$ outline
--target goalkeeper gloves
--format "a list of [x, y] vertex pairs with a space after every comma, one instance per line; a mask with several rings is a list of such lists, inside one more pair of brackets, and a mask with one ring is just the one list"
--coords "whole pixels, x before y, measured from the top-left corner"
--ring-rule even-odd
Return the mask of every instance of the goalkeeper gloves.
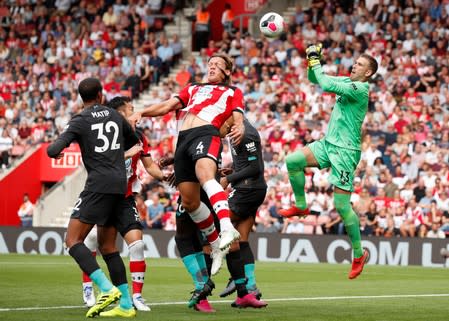
[[308, 67], [311, 68], [315, 66], [320, 64], [320, 60], [322, 56], [321, 53], [322, 48], [322, 44], [320, 43], [316, 45], [311, 45], [307, 47], [306, 52], [306, 54], [308, 62]]

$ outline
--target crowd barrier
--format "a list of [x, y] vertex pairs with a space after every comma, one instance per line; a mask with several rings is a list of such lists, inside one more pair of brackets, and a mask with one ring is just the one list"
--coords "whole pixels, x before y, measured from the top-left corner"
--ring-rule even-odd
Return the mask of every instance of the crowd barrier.
[[[294, 235], [263, 233], [253, 233], [249, 239], [256, 259], [260, 261], [309, 263], [329, 263], [334, 264], [351, 262], [351, 246], [348, 238], [334, 235]], [[427, 267], [449, 267], [449, 259], [443, 259], [439, 253], [442, 247], [449, 249], [449, 239], [387, 238], [370, 237], [362, 239], [362, 246], [368, 248], [370, 255], [369, 264], [396, 266], [404, 266], [413, 265]], [[34, 228], [28, 229], [4, 226], [0, 228], [0, 254], [15, 253], [23, 254], [68, 255], [64, 247], [65, 228]], [[145, 257], [150, 258], [166, 257], [171, 258], [178, 258], [179, 254], [176, 248], [174, 237], [174, 232], [169, 232], [158, 230], [144, 230], [144, 241], [146, 245]], [[117, 244], [122, 256], [128, 256], [127, 249], [120, 237]]]

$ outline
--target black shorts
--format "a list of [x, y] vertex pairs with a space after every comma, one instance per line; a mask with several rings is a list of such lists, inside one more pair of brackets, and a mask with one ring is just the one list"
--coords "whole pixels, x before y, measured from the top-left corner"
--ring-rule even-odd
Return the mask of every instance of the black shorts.
[[195, 171], [195, 164], [197, 160], [205, 157], [210, 158], [218, 164], [220, 155], [222, 150], [222, 145], [218, 130], [212, 125], [203, 126], [181, 131], [179, 134], [174, 159], [174, 166], [176, 181], [176, 185], [182, 182], [198, 182]]
[[73, 209], [71, 218], [79, 219], [81, 222], [89, 224], [96, 224], [100, 226], [114, 226], [120, 233], [123, 237], [129, 230], [138, 229], [142, 230], [133, 195], [127, 198], [119, 194], [108, 194], [96, 193], [88, 191], [83, 191], [80, 195]]
[[124, 201], [124, 195], [118, 194], [110, 194], [98, 193], [84, 190], [80, 194], [72, 211], [71, 218], [79, 219], [81, 222], [89, 224], [96, 224], [100, 226], [111, 225], [111, 223], [119, 213], [120, 204]]
[[136, 207], [134, 196], [129, 196], [123, 200], [120, 204], [119, 214], [116, 218], [112, 223], [116, 228], [119, 233], [120, 233], [122, 237], [131, 230], [141, 230], [144, 228], [140, 222], [140, 217]]
[[[195, 223], [192, 219], [189, 213], [182, 207], [181, 202], [181, 196], [178, 199], [178, 207], [176, 213], [176, 224], [177, 228], [176, 231], [176, 235], [184, 237], [188, 236], [192, 237], [192, 242], [196, 242], [196, 240], [199, 240], [202, 246], [209, 244], [205, 236], [199, 229]], [[207, 205], [213, 216], [216, 230], [220, 233], [220, 225], [219, 220], [212, 207], [206, 194], [202, 188], [201, 191], [201, 201]]]
[[264, 202], [266, 194], [266, 189], [233, 189], [228, 197], [229, 207], [232, 212], [236, 215], [242, 218], [255, 217], [258, 209], [260, 205]]

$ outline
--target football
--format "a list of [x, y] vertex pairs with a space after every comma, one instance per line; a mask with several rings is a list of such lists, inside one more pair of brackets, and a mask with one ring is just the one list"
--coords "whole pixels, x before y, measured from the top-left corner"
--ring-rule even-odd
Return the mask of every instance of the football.
[[260, 20], [259, 25], [260, 30], [264, 36], [268, 37], [269, 38], [275, 38], [277, 37], [283, 32], [284, 28], [284, 20], [282, 16], [274, 12], [269, 12], [264, 15]]

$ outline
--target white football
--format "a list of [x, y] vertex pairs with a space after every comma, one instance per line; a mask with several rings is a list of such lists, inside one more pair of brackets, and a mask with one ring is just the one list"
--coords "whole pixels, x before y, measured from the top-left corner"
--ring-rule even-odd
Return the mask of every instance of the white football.
[[264, 36], [271, 38], [275, 38], [279, 36], [284, 30], [284, 20], [282, 16], [274, 12], [269, 12], [264, 15], [260, 20], [259, 25], [260, 30]]

